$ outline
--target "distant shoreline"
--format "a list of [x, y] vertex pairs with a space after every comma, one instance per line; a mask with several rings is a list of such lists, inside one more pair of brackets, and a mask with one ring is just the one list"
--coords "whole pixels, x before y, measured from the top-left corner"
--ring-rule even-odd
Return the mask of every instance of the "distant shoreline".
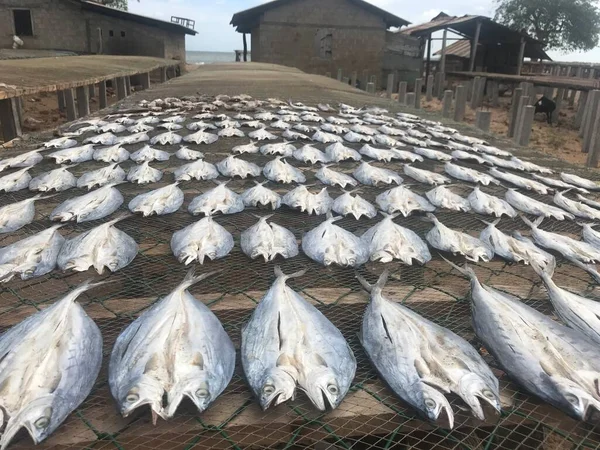
[[[223, 52], [201, 51], [186, 51], [186, 63], [192, 65], [201, 65], [214, 63], [218, 63], [235, 62], [235, 53], [233, 49], [229, 52]], [[250, 53], [248, 56], [248, 60], [250, 60]]]

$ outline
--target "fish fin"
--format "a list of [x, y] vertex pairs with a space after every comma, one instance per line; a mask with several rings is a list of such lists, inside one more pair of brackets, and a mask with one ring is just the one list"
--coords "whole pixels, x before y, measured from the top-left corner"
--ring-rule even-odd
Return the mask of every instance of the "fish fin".
[[427, 378], [430, 374], [431, 372], [424, 359], [417, 357], [414, 361], [413, 363], [416, 371], [421, 379]]
[[293, 363], [294, 358], [284, 353], [281, 353], [277, 359], [276, 363], [276, 367], [295, 367]]
[[371, 292], [373, 287], [367, 280], [360, 275], [357, 273], [356, 272], [355, 277], [367, 292]]
[[221, 271], [215, 271], [202, 274], [198, 276], [195, 276], [195, 268], [191, 268], [187, 273], [184, 279], [173, 291], [182, 291], [187, 289], [193, 285]]
[[292, 278], [297, 278], [303, 276], [308, 270], [306, 269], [287, 275], [283, 273], [279, 265], [276, 265], [274, 269], [275, 274], [277, 278], [284, 278], [284, 281], [289, 279]]
[[201, 352], [196, 352], [192, 361], [190, 362], [194, 365], [198, 366], [201, 369], [199, 370], [204, 370], [205, 365], [204, 362], [204, 358]]
[[147, 361], [144, 369], [144, 373], [151, 372], [156, 369], [160, 367], [161, 365], [156, 354], [153, 354], [148, 361]]

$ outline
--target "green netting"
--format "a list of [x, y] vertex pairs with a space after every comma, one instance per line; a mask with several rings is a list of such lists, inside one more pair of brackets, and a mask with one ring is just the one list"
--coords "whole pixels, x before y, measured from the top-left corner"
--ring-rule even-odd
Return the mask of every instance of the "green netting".
[[[197, 220], [185, 210], [193, 197], [215, 186], [212, 182], [191, 181], [180, 184], [185, 193], [185, 205], [174, 215], [147, 218], [133, 217], [117, 225], [140, 244], [140, 253], [128, 267], [111, 275], [98, 276], [95, 272], [63, 273], [57, 270], [44, 277], [26, 281], [16, 279], [4, 285], [0, 294], [0, 325], [3, 330], [53, 302], [82, 281], [91, 278], [112, 281], [81, 296], [81, 302], [103, 331], [105, 364], [91, 395], [41, 447], [110, 449], [272, 448], [399, 449], [542, 449], [600, 448], [600, 437], [594, 425], [577, 422], [517, 388], [474, 336], [470, 320], [469, 284], [434, 252], [434, 259], [424, 267], [368, 263], [357, 271], [372, 282], [387, 267], [392, 274], [385, 291], [388, 297], [405, 304], [427, 318], [459, 334], [478, 348], [501, 381], [504, 411], [501, 417], [490, 415], [485, 424], [471, 417], [457, 398], [450, 399], [455, 413], [455, 429], [451, 431], [422, 420], [383, 384], [369, 362], [357, 338], [367, 297], [357, 281], [354, 270], [320, 266], [301, 254], [293, 259], [266, 263], [246, 257], [239, 248], [240, 233], [256, 222], [255, 215], [267, 213], [253, 208], [234, 215], [216, 217], [216, 221], [232, 232], [237, 244], [229, 256], [197, 268], [197, 272], [221, 270], [219, 274], [191, 288], [191, 292], [212, 308], [239, 349], [241, 328], [273, 280], [274, 265], [279, 263], [287, 274], [307, 267], [307, 274], [288, 283], [318, 307], [344, 334], [357, 358], [358, 367], [351, 391], [335, 412], [319, 413], [302, 393], [296, 400], [263, 413], [254, 401], [244, 379], [238, 357], [234, 378], [226, 390], [204, 414], [198, 415], [191, 403], [184, 403], [173, 420], [152, 426], [149, 411], [144, 409], [126, 419], [119, 417], [108, 388], [106, 362], [116, 337], [138, 314], [178, 284], [188, 270], [173, 257], [169, 245], [172, 234]], [[549, 315], [553, 312], [537, 275], [528, 267], [507, 263], [497, 258], [490, 263], [474, 265], [480, 281], [517, 296], [531, 306]], [[57, 204], [83, 192], [73, 189], [37, 203], [36, 221], [17, 232], [0, 237], [1, 247], [49, 227], [48, 215]], [[586, 273], [558, 257], [555, 282], [590, 298], [597, 286]], [[271, 219], [292, 231], [298, 240], [324, 219], [281, 207]], [[478, 235], [490, 218], [472, 214], [439, 211], [436, 216], [449, 227]], [[224, 158], [232, 147], [248, 141], [232, 137], [208, 146], [189, 146], [205, 152], [207, 161], [215, 163]], [[135, 195], [170, 183], [173, 175], [168, 172], [161, 182], [147, 186], [124, 184], [118, 187], [126, 199], [121, 211]], [[373, 220], [345, 218], [337, 224], [359, 235], [382, 219], [378, 217]], [[424, 237], [431, 226], [419, 214], [395, 220]], [[581, 232], [576, 223], [546, 220], [542, 228], [575, 236]], [[97, 226], [98, 222], [65, 225], [60, 231], [66, 238]], [[527, 228], [520, 219], [503, 219], [498, 227], [505, 232], [519, 230], [527, 235]], [[0, 206], [32, 196], [26, 191], [2, 195]], [[255, 184], [252, 180], [234, 180], [227, 186], [239, 193]], [[89, 162], [71, 169], [76, 175], [101, 167], [105, 163]], [[386, 187], [362, 188], [361, 195], [371, 202]], [[169, 171], [186, 162], [173, 158], [168, 162], [150, 164]], [[293, 165], [306, 169], [307, 183], [318, 183], [310, 166], [290, 160]], [[243, 154], [242, 158], [263, 166], [271, 157]], [[427, 161], [416, 166], [441, 172], [442, 163]], [[53, 167], [46, 162], [32, 169], [33, 176]], [[488, 193], [503, 196], [504, 186], [483, 188]], [[431, 188], [408, 181], [416, 192], [423, 193]], [[456, 192], [465, 195], [471, 187], [456, 182]], [[357, 163], [340, 163], [341, 170], [351, 172]], [[274, 189], [284, 193], [292, 186], [270, 185]], [[384, 166], [402, 172], [399, 161]], [[328, 188], [331, 197], [342, 194], [340, 188]], [[14, 448], [31, 446], [28, 439], [22, 439]], [[531, 194], [535, 198], [550, 202], [550, 197]], [[178, 146], [167, 146], [163, 149], [174, 153]], [[130, 161], [120, 165], [126, 169], [134, 163]], [[126, 147], [132, 152], [143, 144]]]

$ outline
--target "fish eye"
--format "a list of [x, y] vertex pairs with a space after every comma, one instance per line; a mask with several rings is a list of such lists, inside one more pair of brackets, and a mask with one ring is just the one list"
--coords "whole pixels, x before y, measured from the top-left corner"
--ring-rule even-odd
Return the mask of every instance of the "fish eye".
[[34, 426], [39, 429], [43, 429], [47, 427], [48, 426], [50, 421], [48, 417], [41, 417], [34, 422]]
[[429, 399], [425, 399], [425, 404], [428, 409], [433, 409], [436, 407], [436, 403], [433, 399], [427, 398]]
[[130, 402], [134, 402], [138, 400], [139, 400], [139, 395], [136, 393], [129, 393], [126, 397], [126, 401], [132, 403]]
[[263, 393], [267, 395], [270, 395], [274, 393], [275, 392], [275, 388], [273, 385], [269, 384], [268, 384], [263, 387]]
[[328, 390], [330, 394], [335, 395], [337, 395], [339, 391], [337, 386], [333, 384], [331, 384], [327, 386], [327, 390]]
[[209, 397], [209, 393], [207, 389], [203, 388], [201, 388], [196, 391], [196, 396], [200, 398], [207, 398]]
[[485, 388], [482, 392], [484, 396], [488, 398], [489, 399], [495, 399], [495, 395], [490, 390], [486, 389]]
[[570, 403], [574, 405], [578, 405], [579, 404], [579, 400], [576, 395], [570, 394], [566, 394], [565, 397]]

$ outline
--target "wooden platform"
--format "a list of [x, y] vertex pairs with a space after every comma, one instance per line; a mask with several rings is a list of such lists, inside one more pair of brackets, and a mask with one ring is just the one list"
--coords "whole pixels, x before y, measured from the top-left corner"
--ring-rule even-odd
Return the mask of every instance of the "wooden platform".
[[484, 77], [491, 80], [507, 83], [516, 84], [523, 82], [528, 82], [538, 86], [557, 88], [564, 88], [584, 91], [588, 91], [600, 88], [600, 80], [596, 80], [570, 77], [557, 77], [538, 75], [515, 75], [494, 73], [482, 72], [447, 72], [447, 77], [452, 77], [462, 79], [472, 79], [476, 77]]

